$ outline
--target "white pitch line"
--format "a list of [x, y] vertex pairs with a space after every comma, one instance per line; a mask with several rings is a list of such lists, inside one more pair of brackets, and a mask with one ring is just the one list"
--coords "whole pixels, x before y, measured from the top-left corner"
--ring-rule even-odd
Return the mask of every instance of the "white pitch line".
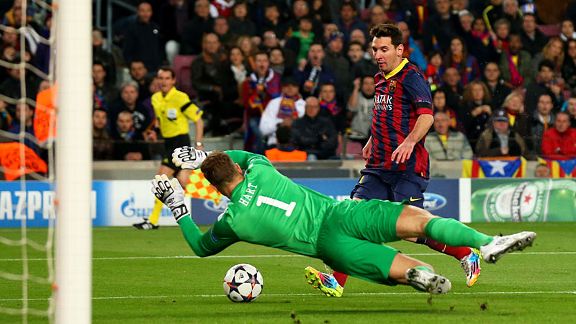
[[[182, 255], [178, 256], [140, 256], [104, 257], [94, 257], [91, 259], [95, 261], [118, 260], [136, 260], [159, 259], [201, 259], [200, 257], [192, 255]], [[295, 258], [306, 257], [306, 256], [295, 254], [278, 255], [272, 254], [274, 255], [218, 255], [207, 257], [202, 259], [220, 259], [239, 258]], [[563, 252], [531, 252], [513, 253], [508, 255], [520, 256], [525, 255], [543, 255], [547, 256], [562, 255], [576, 255], [576, 252], [572, 251], [567, 251]], [[440, 253], [415, 253], [406, 255], [410, 256], [447, 256]], [[23, 261], [26, 259], [16, 258], [0, 258], [0, 262], [5, 261]], [[46, 258], [29, 258], [28, 261], [46, 261]]]
[[[561, 295], [576, 295], [576, 291], [491, 291], [486, 292], [452, 292], [447, 295], [464, 295], [468, 296], [481, 295], [543, 295], [548, 294]], [[152, 299], [175, 298], [219, 298], [224, 297], [224, 294], [195, 294], [190, 295], [168, 295], [146, 296], [135, 296], [131, 295], [123, 296], [111, 296], [93, 297], [92, 300], [116, 300], [139, 299]], [[425, 296], [426, 294], [419, 292], [360, 292], [356, 293], [346, 293], [346, 296], [409, 296], [416, 295]], [[265, 297], [300, 297], [313, 296], [324, 297], [318, 293], [286, 293], [282, 294], [276, 293], [266, 293]], [[12, 301], [23, 301], [22, 298], [5, 298], [0, 300], [1, 302]], [[28, 301], [41, 301], [48, 300], [48, 298], [29, 298]]]

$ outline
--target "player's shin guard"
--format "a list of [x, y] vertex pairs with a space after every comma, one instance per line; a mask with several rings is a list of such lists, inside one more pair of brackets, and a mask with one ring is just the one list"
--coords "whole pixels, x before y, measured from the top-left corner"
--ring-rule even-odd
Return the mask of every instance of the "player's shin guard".
[[153, 209], [148, 219], [151, 224], [156, 225], [158, 224], [161, 213], [163, 207], [163, 203], [158, 199], [155, 199], [155, 201]]
[[447, 218], [432, 218], [427, 224], [425, 228], [425, 235], [437, 241], [442, 242], [450, 246], [464, 246], [478, 248], [491, 242], [493, 238], [492, 237], [479, 232], [456, 220]]

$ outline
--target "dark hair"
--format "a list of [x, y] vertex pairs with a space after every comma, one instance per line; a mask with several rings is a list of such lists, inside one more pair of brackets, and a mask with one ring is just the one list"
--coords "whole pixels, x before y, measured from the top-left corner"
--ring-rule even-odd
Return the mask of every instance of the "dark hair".
[[235, 167], [235, 165], [231, 158], [226, 154], [222, 152], [218, 151], [213, 151], [204, 161], [201, 165], [201, 170], [208, 181], [220, 191], [223, 189], [226, 184], [232, 181], [237, 173]]
[[551, 60], [545, 59], [538, 64], [538, 71], [541, 71], [542, 67], [547, 67], [551, 70], [554, 71], [555, 69], [555, 64]]
[[252, 56], [254, 59], [258, 56], [260, 55], [264, 55], [268, 58], [269, 58], [269, 54], [268, 52], [259, 50], [252, 54]]
[[373, 27], [370, 31], [370, 35], [374, 38], [387, 37], [391, 37], [391, 43], [395, 46], [402, 44], [402, 33], [396, 25], [392, 24], [380, 24]]
[[174, 78], [176, 77], [174, 69], [169, 66], [162, 66], [158, 69], [158, 73], [160, 71], [170, 72], [170, 73], [173, 79]]
[[291, 141], [291, 128], [288, 126], [279, 126], [276, 131], [276, 136], [278, 144], [289, 144]]
[[363, 51], [364, 50], [365, 50], [364, 46], [361, 42], [354, 40], [356, 41], [350, 41], [349, 46], [348, 44], [348, 48], [349, 48], [354, 45], [357, 45], [361, 47]]

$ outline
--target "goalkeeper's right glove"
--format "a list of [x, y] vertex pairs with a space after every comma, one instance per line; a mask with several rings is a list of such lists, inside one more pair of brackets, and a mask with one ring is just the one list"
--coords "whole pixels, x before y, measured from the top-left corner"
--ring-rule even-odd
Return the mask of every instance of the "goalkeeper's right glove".
[[206, 158], [210, 152], [206, 152], [201, 150], [198, 150], [192, 147], [186, 146], [176, 148], [172, 154], [172, 160], [175, 165], [184, 169], [198, 169], [202, 163]]
[[177, 221], [189, 213], [184, 202], [184, 191], [180, 184], [176, 178], [169, 179], [165, 174], [161, 175], [156, 175], [152, 182], [152, 193], [170, 209], [176, 221]]

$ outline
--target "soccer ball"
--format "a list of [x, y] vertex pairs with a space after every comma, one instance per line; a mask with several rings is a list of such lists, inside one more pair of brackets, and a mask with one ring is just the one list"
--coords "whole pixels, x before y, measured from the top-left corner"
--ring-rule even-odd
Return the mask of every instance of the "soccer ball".
[[229, 299], [234, 302], [249, 302], [257, 298], [261, 294], [263, 287], [263, 278], [260, 272], [253, 266], [249, 264], [238, 264], [231, 267], [227, 272], [224, 278], [223, 283], [224, 291]]

